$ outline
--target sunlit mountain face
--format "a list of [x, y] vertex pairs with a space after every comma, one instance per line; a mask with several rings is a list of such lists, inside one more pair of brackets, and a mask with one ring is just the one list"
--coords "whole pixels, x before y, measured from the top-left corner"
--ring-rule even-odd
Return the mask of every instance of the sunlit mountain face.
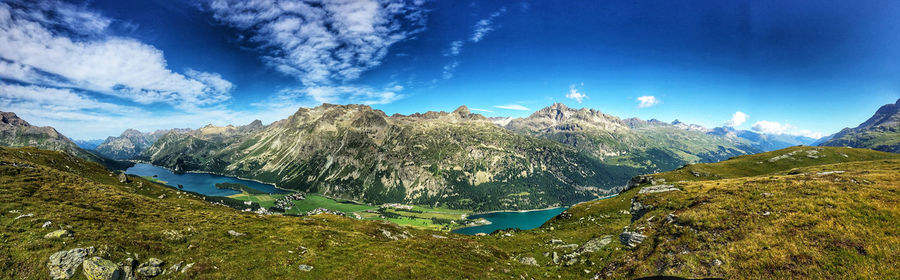
[[0, 279], [657, 279], [798, 279], [900, 279], [900, 207], [900, 87], [900, 1], [638, 1], [222, 0], [117, 1], [0, 0], [0, 231]]

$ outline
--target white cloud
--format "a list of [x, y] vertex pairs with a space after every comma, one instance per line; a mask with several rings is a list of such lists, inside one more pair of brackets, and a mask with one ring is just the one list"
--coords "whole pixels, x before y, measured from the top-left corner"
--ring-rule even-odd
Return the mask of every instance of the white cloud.
[[504, 7], [497, 11], [493, 13], [487, 18], [481, 20], [477, 22], [473, 28], [473, 33], [470, 39], [473, 42], [478, 42], [484, 38], [488, 33], [494, 30], [493, 24], [495, 19], [506, 12], [506, 8]]
[[471, 111], [476, 111], [483, 112], [492, 113], [495, 111], [484, 109], [474, 108], [470, 108]]
[[530, 109], [521, 105], [515, 104], [508, 104], [506, 105], [499, 105], [493, 106], [496, 108], [510, 110], [529, 111]]
[[458, 61], [454, 61], [444, 66], [443, 69], [442, 78], [446, 80], [452, 78], [454, 74], [457, 67], [458, 67], [459, 63]]
[[[588, 96], [580, 92], [578, 92], [578, 90], [574, 84], [570, 86], [569, 92], [566, 94], [566, 98], [573, 99], [577, 101], [578, 103], [582, 103], [583, 98], [584, 99], [589, 97]], [[583, 82], [581, 85], [583, 86]]]
[[645, 108], [653, 106], [658, 104], [661, 102], [654, 96], [640, 96], [635, 100], [639, 101], [638, 108]]
[[104, 33], [111, 21], [103, 16], [65, 3], [53, 1], [10, 3], [0, 3], [0, 49], [0, 76], [22, 82], [49, 86], [77, 88], [111, 95], [141, 103], [165, 102], [183, 108], [211, 105], [230, 99], [229, 87], [221, 87], [223, 80], [218, 74], [193, 71], [195, 77], [218, 77], [214, 80], [193, 78], [169, 70], [161, 50], [132, 39], [108, 36]]
[[455, 56], [459, 55], [465, 42], [457, 40], [450, 43], [450, 46], [444, 56]]
[[308, 86], [328, 85], [338, 81], [349, 81], [357, 78], [365, 71], [379, 65], [392, 45], [408, 38], [424, 29], [425, 12], [422, 8], [423, 1], [391, 0], [337, 0], [311, 3], [297, 0], [274, 1], [270, 0], [214, 0], [208, 5], [217, 20], [250, 33], [250, 41], [258, 46], [258, 50], [264, 53], [263, 59], [265, 63], [278, 71], [295, 77]]
[[739, 126], [748, 120], [749, 117], [750, 116], [742, 112], [738, 111], [733, 114], [733, 115], [731, 119], [726, 121], [723, 125], [730, 127], [734, 127]]
[[768, 134], [783, 134], [799, 136], [803, 136], [813, 138], [820, 138], [825, 135], [820, 132], [814, 132], [809, 130], [799, 129], [792, 125], [787, 123], [782, 124], [778, 122], [762, 120], [757, 122], [753, 124], [752, 129], [757, 132]]
[[295, 108], [301, 106], [314, 106], [323, 103], [335, 103], [339, 104], [358, 103], [370, 105], [390, 103], [404, 97], [398, 92], [404, 88], [395, 86], [379, 90], [367, 87], [345, 86], [318, 86], [299, 89], [282, 90], [275, 100], [258, 104], [261, 105], [274, 103], [283, 104], [292, 104]]

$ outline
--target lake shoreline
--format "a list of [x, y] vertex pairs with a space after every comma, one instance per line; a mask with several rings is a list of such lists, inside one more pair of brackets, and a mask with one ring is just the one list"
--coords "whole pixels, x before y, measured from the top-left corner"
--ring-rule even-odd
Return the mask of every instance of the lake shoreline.
[[[226, 177], [230, 177], [243, 180], [256, 182], [262, 184], [272, 185], [274, 188], [292, 193], [296, 192], [300, 192], [297, 190], [281, 188], [275, 183], [266, 182], [255, 179], [249, 178], [245, 178], [237, 176], [208, 171], [196, 170], [192, 170], [190, 171], [186, 171], [182, 173], [208, 174]], [[131, 162], [137, 163], [148, 164], [157, 167], [169, 170], [174, 174], [178, 174], [173, 169], [163, 166], [158, 166], [152, 163], [138, 160], [131, 160]]]

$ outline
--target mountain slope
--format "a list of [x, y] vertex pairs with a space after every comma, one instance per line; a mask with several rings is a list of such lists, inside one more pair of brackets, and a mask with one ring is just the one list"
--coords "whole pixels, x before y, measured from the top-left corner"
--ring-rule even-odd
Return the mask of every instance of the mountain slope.
[[96, 149], [99, 145], [103, 143], [105, 140], [101, 139], [79, 140], [74, 140], [73, 138], [73, 142], [79, 147], [86, 150], [92, 150]]
[[[842, 279], [847, 278], [892, 279], [900, 277], [900, 207], [896, 204], [900, 182], [900, 155], [851, 148], [809, 147], [829, 156], [808, 161], [767, 162], [772, 168], [724, 179], [681, 181], [679, 171], [640, 177], [631, 188], [616, 197], [577, 204], [533, 231], [506, 230], [486, 236], [468, 236], [407, 228], [387, 223], [357, 220], [325, 214], [304, 217], [262, 216], [208, 203], [202, 197], [182, 192], [133, 176], [124, 184], [98, 165], [62, 153], [28, 148], [0, 148], [0, 251], [0, 279], [47, 279], [48, 257], [58, 251], [93, 246], [95, 255], [126, 267], [124, 260], [131, 258], [142, 264], [155, 257], [165, 263], [160, 267], [165, 279], [511, 279], [576, 279], [593, 278], [626, 279], [662, 275], [696, 278], [711, 277], [765, 279]], [[711, 164], [696, 164], [704, 170], [730, 170], [797, 151], [793, 148]], [[59, 229], [71, 230], [73, 236], [56, 239], [43, 236]], [[77, 280], [84, 276], [79, 265], [73, 271]], [[186, 270], [175, 272], [170, 268], [177, 263]], [[672, 181], [672, 188], [651, 184]]]
[[[505, 231], [479, 240], [520, 258], [533, 257], [537, 263], [553, 271], [543, 277], [552, 278], [557, 273], [575, 273], [562, 278], [633, 279], [648, 276], [664, 275], [698, 279], [710, 277], [730, 279], [831, 279], [853, 278], [892, 279], [900, 277], [900, 250], [900, 207], [895, 203], [900, 197], [900, 155], [860, 149], [825, 147], [797, 147], [759, 155], [744, 156], [717, 163], [691, 165], [701, 170], [713, 170], [728, 175], [721, 179], [697, 177], [700, 181], [685, 181], [683, 170], [636, 177], [630, 189], [613, 198], [582, 203], [572, 207], [539, 228], [528, 232]], [[764, 159], [806, 150], [815, 150], [829, 157], [769, 162]], [[741, 174], [736, 169], [755, 164], [760, 161], [768, 167]], [[537, 268], [531, 275], [542, 272]]]
[[[305, 218], [285, 216], [260, 216], [204, 201], [202, 197], [162, 186], [138, 177], [130, 177], [130, 182], [122, 183], [100, 166], [62, 153], [28, 148], [0, 148], [0, 245], [0, 279], [49, 279], [48, 258], [57, 251], [94, 247], [93, 255], [119, 263], [131, 258], [142, 264], [154, 257], [164, 262], [160, 269], [166, 274], [153, 279], [387, 279], [407, 278], [452, 279], [458, 278], [485, 279], [509, 278], [511, 273], [500, 272], [507, 257], [504, 252], [469, 240], [431, 235], [444, 233], [403, 228], [390, 223], [361, 221], [332, 215], [319, 215]], [[63, 229], [73, 232], [71, 237], [45, 238], [46, 234]], [[76, 279], [85, 279], [79, 260], [73, 270]], [[298, 268], [301, 264], [311, 266], [313, 270], [305, 271]], [[180, 263], [178, 273], [170, 268]]]
[[67, 137], [61, 134], [53, 128], [48, 126], [44, 127], [33, 126], [26, 121], [20, 118], [14, 112], [0, 112], [0, 146], [13, 147], [24, 147], [29, 146], [48, 150], [63, 151], [84, 159], [96, 162], [112, 169], [126, 169], [131, 164], [108, 159], [85, 150], [79, 147]]
[[824, 146], [843, 146], [861, 148], [867, 148], [882, 151], [900, 153], [900, 98], [896, 103], [885, 105], [879, 108], [873, 116], [855, 128], [845, 128], [831, 137], [819, 145]]
[[720, 161], [733, 156], [758, 152], [739, 145], [747, 141], [740, 139], [729, 139], [714, 135], [708, 135], [702, 127], [687, 125], [679, 122], [674, 125], [655, 120], [645, 121], [634, 118], [623, 120], [592, 109], [571, 109], [560, 103], [539, 110], [529, 117], [510, 121], [506, 128], [519, 133], [548, 139], [568, 145], [602, 160], [607, 163], [634, 167], [650, 172], [670, 170], [687, 163]]
[[179, 170], [200, 170], [232, 175], [277, 183], [279, 187], [321, 193], [331, 196], [374, 203], [399, 202], [478, 210], [531, 209], [569, 204], [611, 194], [636, 172], [633, 168], [609, 166], [565, 146], [549, 141], [512, 133], [495, 125], [489, 120], [462, 107], [453, 112], [430, 112], [422, 114], [388, 116], [365, 105], [332, 105], [326, 104], [312, 109], [302, 108], [289, 118], [272, 124], [259, 131], [237, 137], [223, 138], [214, 135], [169, 134], [160, 139], [141, 156], [145, 161]]

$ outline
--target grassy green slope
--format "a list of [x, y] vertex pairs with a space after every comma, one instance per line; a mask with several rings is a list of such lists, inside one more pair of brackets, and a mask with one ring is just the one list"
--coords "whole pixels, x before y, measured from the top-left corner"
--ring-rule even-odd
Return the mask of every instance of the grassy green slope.
[[[116, 262], [137, 255], [141, 261], [153, 256], [166, 261], [165, 268], [176, 262], [196, 263], [187, 273], [170, 276], [182, 279], [314, 279], [479, 278], [505, 278], [499, 267], [492, 272], [486, 267], [499, 266], [506, 257], [501, 250], [466, 240], [433, 237], [431, 233], [380, 222], [359, 221], [327, 214], [304, 218], [281, 216], [259, 216], [208, 203], [196, 197], [132, 176], [132, 183], [122, 184], [98, 165], [57, 153], [28, 148], [14, 149], [2, 148], [0, 154], [0, 251], [0, 279], [47, 279], [47, 259], [53, 252], [80, 247], [93, 246], [99, 249], [98, 255]], [[72, 229], [75, 237], [62, 240], [43, 239], [43, 235], [57, 228]], [[394, 236], [401, 234], [414, 236], [406, 239], [393, 240], [384, 235], [385, 230]], [[311, 272], [304, 272], [296, 268], [300, 263], [315, 266]], [[239, 237], [229, 236], [228, 229], [247, 234]], [[40, 228], [45, 221], [52, 221], [51, 228]], [[31, 212], [34, 217], [13, 218]], [[309, 250], [300, 256], [301, 246]], [[76, 278], [83, 279], [80, 271]]]
[[[820, 158], [817, 162], [795, 161], [793, 165], [777, 164], [765, 169], [746, 171], [759, 176], [745, 176], [729, 173], [732, 178], [683, 181], [685, 172], [677, 171], [651, 175], [674, 183], [678, 191], [638, 194], [641, 187], [633, 188], [614, 198], [578, 204], [534, 231], [505, 237], [501, 234], [480, 238], [481, 242], [507, 250], [511, 256], [534, 257], [542, 267], [529, 268], [532, 275], [559, 276], [564, 278], [589, 277], [632, 278], [657, 275], [670, 275], [693, 278], [712, 277], [760, 279], [837, 279], [841, 278], [896, 279], [900, 274], [900, 204], [900, 156], [862, 149], [826, 148], [820, 152], [830, 155], [832, 159]], [[557, 238], [564, 244], [583, 244], [590, 239], [611, 236], [613, 242], [594, 253], [581, 256], [571, 265], [553, 265], [553, 251], [562, 256], [576, 251], [547, 242]], [[699, 164], [691, 167], [725, 174], [762, 159], [808, 148], [789, 149], [712, 164]], [[634, 248], [625, 247], [617, 240], [625, 227], [648, 237]], [[633, 201], [651, 207], [638, 212]], [[845, 171], [841, 173], [820, 173], [829, 171]]]
[[663, 178], [669, 181], [692, 180], [706, 180], [763, 175], [789, 171], [794, 168], [852, 161], [860, 161], [884, 159], [899, 159], [900, 155], [896, 154], [862, 149], [827, 147], [796, 146], [775, 151], [751, 155], [739, 156], [726, 161], [715, 164], [698, 164], [688, 165], [673, 171], [657, 174], [654, 178]]
[[[142, 259], [158, 256], [169, 264], [180, 261], [197, 263], [187, 274], [172, 277], [189, 279], [281, 279], [285, 278], [390, 279], [406, 278], [491, 279], [605, 278], [624, 279], [656, 275], [766, 279], [839, 279], [843, 278], [892, 279], [900, 278], [900, 160], [894, 155], [859, 149], [825, 148], [815, 164], [804, 161], [755, 171], [755, 176], [730, 175], [727, 179], [683, 180], [681, 171], [650, 175], [673, 183], [678, 191], [639, 194], [640, 185], [612, 198], [578, 204], [536, 230], [522, 232], [510, 231], [479, 237], [424, 231], [371, 221], [359, 221], [325, 214], [309, 217], [259, 216], [204, 202], [198, 198], [137, 178], [123, 185], [100, 166], [58, 153], [25, 148], [0, 150], [0, 241], [0, 278], [46, 279], [46, 258], [55, 251], [93, 245], [101, 250], [100, 256], [118, 262], [134, 252]], [[689, 166], [725, 175], [728, 170], [802, 149], [790, 149], [713, 164], [700, 164]], [[41, 223], [52, 220], [53, 228], [70, 227], [76, 235], [68, 240], [48, 240], [41, 237], [52, 229], [41, 229]], [[625, 227], [648, 236], [643, 242], [630, 249], [618, 240]], [[611, 242], [592, 251], [571, 258], [563, 257], [576, 251], [590, 240], [606, 238]], [[413, 235], [409, 239], [392, 240], [383, 233]], [[642, 211], [632, 210], [634, 200], [650, 207]], [[316, 267], [307, 273], [296, 268], [301, 263]], [[534, 258], [536, 266], [519, 263], [522, 258]], [[248, 234], [236, 238], [227, 234], [228, 229]], [[34, 213], [34, 217], [12, 219], [23, 213]], [[300, 245], [310, 250], [299, 256]], [[828, 171], [845, 171], [841, 173], [819, 174]]]

